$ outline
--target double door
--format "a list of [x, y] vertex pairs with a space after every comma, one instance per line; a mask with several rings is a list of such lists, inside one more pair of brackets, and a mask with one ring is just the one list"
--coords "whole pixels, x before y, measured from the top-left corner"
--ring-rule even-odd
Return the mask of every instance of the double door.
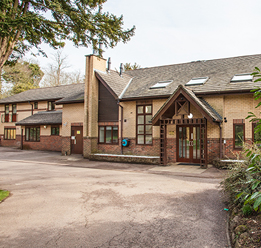
[[200, 163], [200, 126], [198, 125], [184, 125], [180, 126], [177, 126], [177, 161], [179, 162], [196, 163]]

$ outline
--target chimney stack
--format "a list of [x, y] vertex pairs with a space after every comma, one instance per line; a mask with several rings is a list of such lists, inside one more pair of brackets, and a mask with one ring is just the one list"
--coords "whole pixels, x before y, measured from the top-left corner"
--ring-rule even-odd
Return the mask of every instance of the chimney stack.
[[107, 64], [107, 72], [110, 73], [111, 67], [111, 59], [109, 56]]
[[121, 63], [120, 66], [120, 74], [119, 74], [122, 78], [123, 68], [123, 63]]

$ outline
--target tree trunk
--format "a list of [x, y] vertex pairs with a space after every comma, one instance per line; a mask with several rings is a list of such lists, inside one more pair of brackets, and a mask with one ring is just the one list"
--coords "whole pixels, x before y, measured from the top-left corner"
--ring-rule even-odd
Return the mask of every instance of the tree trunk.
[[0, 99], [2, 99], [2, 69], [0, 66]]

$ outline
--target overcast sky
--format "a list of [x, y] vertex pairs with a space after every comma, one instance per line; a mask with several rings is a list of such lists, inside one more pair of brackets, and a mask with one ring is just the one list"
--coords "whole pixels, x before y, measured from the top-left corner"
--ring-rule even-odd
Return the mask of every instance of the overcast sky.
[[[151, 0], [109, 0], [104, 6], [104, 11], [108, 11], [118, 16], [122, 14], [124, 17], [124, 24], [126, 28], [131, 28], [134, 24], [136, 27], [136, 32], [134, 37], [126, 44], [119, 44], [113, 49], [107, 49], [104, 54], [104, 58], [112, 57], [112, 68], [119, 67], [120, 63], [135, 62], [143, 67], [148, 67], [195, 61], [255, 54], [261, 53], [261, 44], [260, 39], [261, 35], [261, 0], [165, 0], [161, 1]], [[92, 48], [76, 48], [68, 42], [64, 50], [64, 54], [68, 55], [68, 60], [71, 65], [70, 70], [79, 70], [84, 74], [85, 55], [92, 54]], [[38, 56], [38, 61], [42, 67], [46, 67], [50, 61], [50, 55], [55, 52], [47, 45], [41, 46], [46, 52], [49, 57], [49, 60]]]

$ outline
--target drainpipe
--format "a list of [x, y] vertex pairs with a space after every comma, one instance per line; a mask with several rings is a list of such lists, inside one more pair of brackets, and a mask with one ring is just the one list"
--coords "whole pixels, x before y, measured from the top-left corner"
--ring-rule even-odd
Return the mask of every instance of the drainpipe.
[[223, 155], [222, 146], [223, 148], [222, 143], [222, 129], [221, 122], [219, 123], [220, 131], [220, 159], [222, 159]]
[[30, 101], [27, 102], [31, 105], [32, 109], [31, 107], [31, 115], [33, 115], [33, 105], [34, 104], [30, 103]]
[[121, 154], [123, 154], [123, 148], [122, 144], [123, 136], [123, 106], [121, 106], [119, 100], [118, 103], [117, 103], [121, 109]]

